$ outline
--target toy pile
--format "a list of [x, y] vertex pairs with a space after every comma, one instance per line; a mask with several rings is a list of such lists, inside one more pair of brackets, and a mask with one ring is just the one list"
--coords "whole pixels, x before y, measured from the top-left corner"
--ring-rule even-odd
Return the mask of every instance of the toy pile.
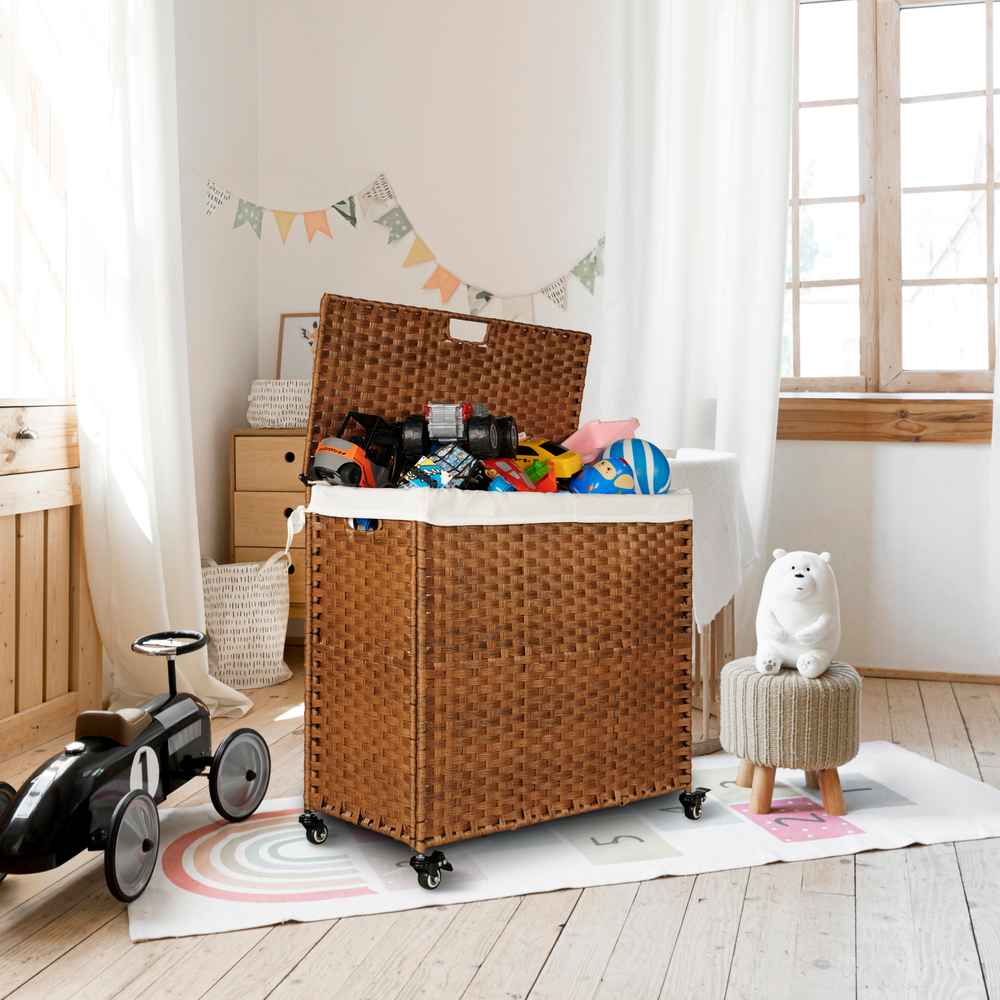
[[421, 412], [391, 424], [378, 415], [350, 412], [336, 436], [324, 438], [311, 460], [307, 485], [320, 481], [351, 487], [414, 489], [428, 488], [550, 493], [561, 490], [581, 494], [661, 494], [669, 491], [670, 464], [659, 447], [633, 436], [640, 423], [634, 418], [621, 421], [590, 421], [560, 444], [541, 436], [529, 437], [519, 432], [513, 416], [493, 417], [482, 403], [429, 402]]

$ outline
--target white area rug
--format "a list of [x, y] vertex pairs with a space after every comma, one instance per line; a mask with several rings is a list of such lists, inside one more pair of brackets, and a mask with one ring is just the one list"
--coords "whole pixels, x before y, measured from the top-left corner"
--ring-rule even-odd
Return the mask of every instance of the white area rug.
[[395, 841], [328, 817], [329, 838], [322, 846], [309, 845], [297, 818], [302, 809], [302, 798], [267, 800], [255, 816], [240, 825], [222, 822], [211, 806], [163, 810], [160, 863], [144, 895], [128, 908], [132, 940], [220, 932], [297, 920], [310, 921], [578, 887], [627, 882], [907, 846], [1000, 836], [1000, 791], [887, 742], [864, 743], [857, 758], [839, 770], [849, 815], [835, 818], [823, 812], [819, 792], [805, 788], [803, 772], [778, 770], [770, 815], [748, 816], [749, 790], [735, 787], [737, 759], [723, 754], [694, 760], [694, 783], [712, 788], [700, 821], [687, 821], [674, 794], [444, 846], [454, 869], [434, 892], [419, 888], [408, 862], [413, 850]]

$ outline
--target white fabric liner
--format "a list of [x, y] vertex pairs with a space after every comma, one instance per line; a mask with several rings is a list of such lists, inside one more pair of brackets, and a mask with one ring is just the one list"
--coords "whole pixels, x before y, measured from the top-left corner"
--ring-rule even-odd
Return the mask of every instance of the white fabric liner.
[[640, 495], [609, 495], [587, 496], [564, 492], [541, 494], [423, 488], [409, 489], [360, 489], [321, 483], [313, 487], [308, 512], [326, 516], [420, 521], [441, 526], [548, 523], [664, 523], [692, 519], [694, 499], [686, 490], [654, 496]]
[[[818, 791], [806, 789], [803, 772], [778, 769], [771, 815], [749, 819], [745, 813], [750, 790], [734, 787], [737, 758], [722, 754], [694, 759], [694, 783], [712, 787], [701, 821], [687, 821], [678, 809], [677, 793], [448, 845], [441, 848], [455, 868], [432, 893], [417, 886], [415, 874], [405, 865], [413, 851], [401, 843], [328, 817], [329, 837], [323, 845], [309, 845], [298, 822], [302, 798], [267, 800], [255, 816], [240, 824], [223, 824], [211, 806], [161, 810], [161, 858], [146, 893], [128, 907], [132, 940], [222, 932], [290, 921], [320, 920], [579, 887], [609, 884], [851, 854], [868, 850], [1000, 836], [1000, 791], [888, 742], [864, 742], [856, 759], [839, 769], [849, 814], [833, 818], [823, 812]], [[356, 894], [316, 899], [340, 891]]]

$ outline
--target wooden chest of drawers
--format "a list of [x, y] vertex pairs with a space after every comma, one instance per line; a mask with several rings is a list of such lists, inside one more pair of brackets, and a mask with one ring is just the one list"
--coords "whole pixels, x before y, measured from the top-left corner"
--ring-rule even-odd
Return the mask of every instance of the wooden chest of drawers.
[[[240, 429], [231, 431], [230, 452], [230, 559], [236, 562], [264, 560], [285, 546], [288, 516], [296, 506], [305, 502], [305, 489], [298, 478], [303, 466], [303, 454], [306, 447], [305, 431], [294, 429]], [[305, 595], [304, 533], [300, 533], [292, 541], [289, 587], [291, 618], [303, 618]]]

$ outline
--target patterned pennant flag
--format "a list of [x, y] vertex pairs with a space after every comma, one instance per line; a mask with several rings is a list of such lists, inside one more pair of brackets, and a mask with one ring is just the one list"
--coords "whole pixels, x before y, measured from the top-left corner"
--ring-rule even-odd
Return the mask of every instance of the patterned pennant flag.
[[211, 217], [215, 211], [232, 197], [231, 192], [211, 180], [207, 180], [206, 211], [206, 215]]
[[566, 276], [562, 276], [556, 281], [544, 286], [541, 290], [542, 294], [550, 301], [564, 311], [567, 309], [566, 286]]
[[576, 276], [592, 295], [594, 294], [596, 277], [600, 272], [597, 258], [596, 251], [591, 251], [572, 269], [572, 273]]
[[310, 244], [313, 237], [317, 232], [323, 233], [332, 239], [326, 210], [317, 210], [303, 213], [303, 217], [308, 240]]
[[502, 301], [504, 320], [530, 323], [533, 322], [533, 304], [531, 295], [523, 296], [504, 297]]
[[357, 195], [362, 211], [363, 218], [367, 216], [368, 207], [374, 202], [384, 205], [390, 200], [395, 200], [394, 192], [384, 174], [380, 174], [371, 184]]
[[478, 315], [486, 306], [493, 297], [492, 293], [483, 289], [471, 286], [467, 286], [470, 315]]
[[355, 200], [353, 195], [332, 205], [332, 206], [340, 215], [354, 227], [356, 227], [357, 219]]
[[378, 224], [386, 226], [390, 230], [388, 242], [390, 244], [398, 240], [408, 233], [412, 231], [412, 226], [401, 207], [397, 207], [391, 209], [384, 215], [374, 220]]
[[291, 226], [297, 213], [277, 210], [271, 210], [280, 233], [283, 243], [286, 242]]
[[402, 266], [405, 267], [435, 259], [434, 256], [429, 249], [419, 236], [415, 234], [415, 238], [407, 257]]
[[245, 223], [250, 224], [259, 239], [261, 239], [264, 208], [244, 200], [240, 197], [233, 228], [237, 228], [241, 226]]
[[441, 296], [442, 305], [448, 301], [460, 283], [459, 279], [445, 270], [441, 266], [437, 266], [435, 270], [423, 287], [425, 289], [439, 289]]

